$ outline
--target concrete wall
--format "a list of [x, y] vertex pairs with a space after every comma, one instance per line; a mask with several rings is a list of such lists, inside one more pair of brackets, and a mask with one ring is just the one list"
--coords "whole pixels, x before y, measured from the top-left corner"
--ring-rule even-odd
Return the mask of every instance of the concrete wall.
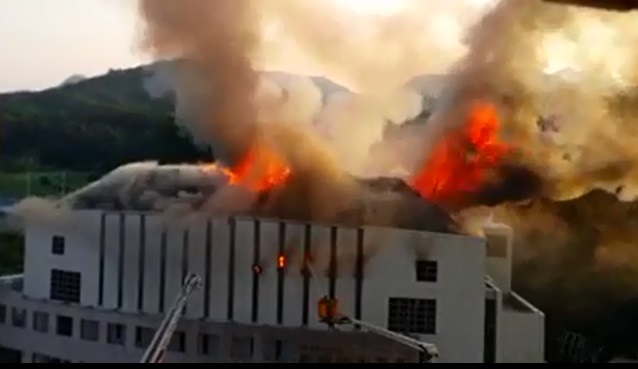
[[[100, 363], [138, 363], [145, 351], [136, 346], [136, 327], [156, 328], [160, 324], [161, 316], [143, 316], [29, 299], [0, 286], [0, 304], [7, 309], [6, 320], [0, 323], [0, 346], [22, 351], [23, 362], [31, 362], [34, 353], [71, 362]], [[413, 350], [370, 334], [332, 331], [328, 332], [227, 323], [203, 322], [185, 318], [180, 321], [176, 331], [185, 333], [185, 352], [168, 351], [165, 360], [169, 363], [265, 362], [298, 362], [301, 355], [306, 355], [308, 360], [315, 362], [325, 360], [336, 362], [393, 362], [397, 361], [416, 362], [417, 356]], [[80, 334], [80, 323], [82, 319], [97, 321], [99, 325], [99, 339], [95, 342], [84, 340]], [[126, 326], [125, 340], [122, 346], [107, 342], [107, 326], [110, 322]], [[56, 333], [56, 315], [74, 317], [72, 337], [63, 337]], [[251, 341], [252, 357], [240, 358], [233, 356], [233, 344], [238, 339]], [[36, 332], [33, 328], [33, 312], [48, 313], [48, 332]], [[27, 316], [26, 326], [22, 328], [13, 327], [11, 323], [11, 308], [25, 309]], [[202, 352], [200, 342], [203, 333], [217, 340], [208, 353]], [[282, 343], [281, 357], [277, 357], [274, 348], [277, 341]]]
[[[358, 312], [364, 320], [382, 326], [388, 323], [388, 299], [392, 297], [437, 299], [437, 335], [422, 337], [440, 346], [441, 362], [481, 362], [483, 355], [485, 248], [483, 241], [473, 238], [369, 227], [361, 230], [245, 218], [200, 219], [182, 227], [165, 225], [163, 219], [156, 215], [109, 213], [82, 211], [65, 220], [49, 223], [28, 223], [26, 232], [25, 293], [29, 298], [44, 299], [49, 297], [50, 269], [55, 268], [83, 273], [81, 305], [132, 314], [158, 314], [169, 308], [187, 272], [198, 273], [204, 280], [204, 288], [194, 293], [189, 300], [186, 314], [187, 318], [223, 322], [229, 319], [240, 324], [256, 324], [325, 330], [326, 326], [317, 322], [316, 303], [320, 297], [333, 293], [340, 301], [342, 311], [354, 315]], [[416, 259], [438, 260], [438, 281], [434, 283], [416, 282]], [[51, 238], [54, 234], [66, 237], [65, 256], [51, 255]], [[284, 255], [285, 268], [278, 268], [278, 257]], [[357, 265], [363, 265], [363, 275], [357, 276]], [[262, 271], [255, 275], [253, 265], [258, 264]], [[309, 266], [310, 274], [303, 272], [305, 264]]]
[[500, 326], [499, 343], [499, 350], [500, 362], [507, 363], [544, 363], [544, 358], [545, 320], [543, 315], [539, 310], [534, 309], [527, 312], [515, 311], [505, 309], [501, 312], [499, 322]]
[[512, 275], [513, 241], [513, 229], [507, 225], [501, 224], [490, 224], [484, 228], [487, 244], [487, 272], [494, 281], [501, 291], [507, 293], [511, 291]]

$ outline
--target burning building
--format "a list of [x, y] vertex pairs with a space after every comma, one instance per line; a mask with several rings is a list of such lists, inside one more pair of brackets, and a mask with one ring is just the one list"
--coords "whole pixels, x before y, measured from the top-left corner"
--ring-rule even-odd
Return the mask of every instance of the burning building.
[[[343, 311], [363, 321], [436, 344], [442, 362], [542, 362], [544, 350], [544, 314], [511, 290], [513, 230], [505, 225], [483, 225], [486, 240], [465, 235], [452, 214], [468, 205], [519, 199], [520, 193], [502, 190], [514, 178], [527, 178], [521, 191], [535, 190], [534, 175], [500, 164], [510, 148], [495, 139], [499, 122], [491, 105], [478, 104], [469, 109], [467, 126], [444, 137], [415, 178], [358, 178], [339, 171], [327, 172], [321, 160], [308, 162], [262, 148], [250, 150], [233, 166], [210, 164], [170, 166], [145, 163], [126, 165], [56, 203], [57, 219], [30, 216], [24, 203], [27, 254], [21, 291], [3, 290], [4, 323], [0, 336], [12, 338], [0, 344], [23, 352], [23, 361], [40, 360], [43, 356], [83, 362], [138, 361], [157, 324], [180, 289], [180, 283], [190, 271], [203, 277], [203, 288], [189, 299], [185, 314], [169, 348], [168, 361], [341, 362], [415, 361], [418, 353], [354, 328], [336, 331], [318, 321], [316, 302], [323, 296], [339, 299]], [[54, 333], [61, 344], [33, 345], [34, 341], [51, 341]], [[468, 150], [475, 156], [463, 159]]]
[[155, 330], [179, 290], [181, 282], [190, 271], [203, 277], [203, 287], [191, 296], [165, 358], [170, 362], [416, 362], [418, 352], [353, 327], [334, 330], [318, 320], [316, 303], [323, 295], [338, 299], [344, 312], [364, 321], [436, 344], [443, 362], [542, 362], [544, 350], [544, 315], [511, 290], [512, 231], [507, 226], [487, 225], [488, 241], [467, 236], [373, 226], [340, 226], [243, 216], [211, 216], [201, 212], [186, 224], [167, 223], [166, 215], [152, 211], [110, 210], [73, 210], [57, 222], [29, 219], [25, 227], [26, 249], [24, 276], [2, 281], [0, 307], [0, 346], [22, 352], [22, 361], [59, 360], [73, 362], [139, 362]]
[[[574, 60], [578, 84], [556, 77], [562, 61], [582, 55], [578, 50], [555, 59], [566, 36], [583, 39], [592, 36], [578, 27], [586, 23], [613, 46], [616, 35], [600, 25], [605, 21], [626, 27], [634, 15], [598, 14], [554, 7], [538, 2], [500, 2], [477, 26], [468, 43], [468, 52], [451, 76], [454, 87], [441, 110], [428, 119], [427, 141], [410, 175], [400, 178], [363, 178], [352, 174], [305, 132], [290, 125], [299, 112], [285, 108], [291, 94], [256, 102], [258, 79], [254, 69], [260, 33], [252, 28], [255, 2], [239, 0], [193, 3], [141, 0], [141, 10], [148, 32], [145, 46], [157, 57], [179, 57], [189, 61], [175, 88], [180, 112], [186, 110], [192, 130], [218, 148], [222, 163], [181, 166], [156, 166], [150, 163], [125, 167], [64, 199], [59, 205], [73, 222], [27, 221], [27, 260], [23, 299], [13, 296], [11, 336], [33, 341], [20, 327], [24, 312], [54, 306], [31, 299], [63, 300], [73, 306], [55, 307], [63, 335], [84, 338], [86, 329], [107, 325], [105, 342], [119, 346], [110, 356], [133, 361], [148, 342], [148, 332], [190, 268], [205, 276], [204, 290], [187, 306], [187, 318], [174, 343], [175, 360], [202, 360], [219, 346], [223, 355], [212, 360], [370, 361], [370, 355], [353, 347], [380, 347], [357, 332], [338, 335], [313, 321], [312, 302], [315, 292], [339, 298], [353, 315], [389, 329], [414, 334], [439, 346], [443, 362], [542, 361], [543, 314], [511, 291], [512, 239], [516, 237], [518, 259], [536, 259], [536, 273], [522, 273], [526, 288], [553, 285], [549, 264], [560, 274], [579, 268], [565, 262], [587, 261], [585, 274], [601, 260], [612, 266], [622, 262], [611, 246], [626, 245], [632, 233], [621, 215], [629, 213], [617, 200], [636, 198], [631, 182], [635, 177], [631, 107], [635, 99], [630, 69], [616, 49], [598, 53], [613, 58]], [[280, 8], [264, 0], [264, 16], [296, 15], [276, 20], [297, 31], [296, 20], [309, 3], [289, 2]], [[489, 212], [515, 226], [516, 234], [507, 227], [476, 227], [483, 239], [469, 237], [475, 209], [487, 206]], [[611, 192], [615, 201], [603, 200], [607, 222], [593, 221], [591, 190]], [[378, 86], [385, 74], [351, 73], [358, 82]], [[333, 34], [317, 39], [308, 33], [290, 31], [293, 38], [323, 42], [336, 39]], [[89, 361], [100, 354], [83, 345], [76, 360]], [[582, 246], [575, 258], [551, 258], [574, 245]], [[410, 355], [398, 348], [390, 351], [393, 360], [405, 360]], [[334, 350], [335, 345], [357, 353], [358, 359]], [[385, 35], [393, 35], [399, 24], [388, 21]], [[58, 347], [45, 354], [64, 357], [69, 353]], [[548, 223], [532, 221], [536, 211], [549, 218]], [[408, 73], [413, 65], [407, 61], [395, 76]], [[359, 147], [355, 133], [345, 141]], [[557, 301], [564, 294], [543, 293]], [[335, 55], [344, 61], [345, 50], [338, 49]], [[37, 249], [50, 246], [53, 256]], [[537, 55], [540, 44], [547, 55]], [[310, 108], [302, 115], [314, 117]], [[547, 82], [562, 79], [556, 86]]]

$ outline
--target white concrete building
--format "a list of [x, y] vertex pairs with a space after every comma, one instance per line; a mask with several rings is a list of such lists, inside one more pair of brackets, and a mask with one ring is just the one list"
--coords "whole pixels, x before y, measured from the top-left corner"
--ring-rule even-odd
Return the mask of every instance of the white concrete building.
[[180, 227], [166, 227], [161, 215], [89, 210], [75, 212], [73, 218], [49, 222], [30, 220], [25, 223], [26, 247], [24, 275], [4, 279], [0, 287], [0, 355], [18, 357], [24, 362], [137, 362], [178, 291], [187, 272], [200, 274], [205, 284], [191, 296], [170, 348], [168, 362], [217, 362], [240, 361], [273, 362], [376, 362], [416, 361], [417, 352], [366, 332], [333, 330], [318, 322], [316, 302], [324, 295], [339, 298], [341, 311], [356, 318], [436, 344], [440, 353], [439, 362], [543, 362], [544, 315], [511, 291], [511, 229], [499, 225], [489, 229], [488, 242], [472, 237], [381, 228], [353, 229], [249, 218], [200, 218]]

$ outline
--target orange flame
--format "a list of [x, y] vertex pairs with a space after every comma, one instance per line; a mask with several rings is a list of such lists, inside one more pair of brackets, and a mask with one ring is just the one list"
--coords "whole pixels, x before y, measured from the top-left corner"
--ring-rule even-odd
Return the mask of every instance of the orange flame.
[[278, 258], [278, 266], [281, 270], [282, 269], [285, 267], [286, 263], [286, 259], [285, 255], [280, 255]]
[[284, 159], [274, 151], [263, 147], [254, 147], [232, 168], [227, 168], [215, 163], [207, 164], [203, 166], [203, 170], [219, 171], [225, 174], [229, 179], [229, 184], [243, 186], [255, 192], [262, 192], [279, 186], [285, 183], [289, 178], [291, 174], [291, 170]]
[[446, 208], [454, 207], [460, 202], [480, 190], [491, 170], [496, 168], [510, 149], [508, 145], [498, 140], [500, 124], [496, 107], [487, 103], [478, 103], [472, 107], [468, 121], [462, 130], [450, 132], [433, 150], [431, 155], [417, 175], [413, 179], [412, 186], [424, 197]]

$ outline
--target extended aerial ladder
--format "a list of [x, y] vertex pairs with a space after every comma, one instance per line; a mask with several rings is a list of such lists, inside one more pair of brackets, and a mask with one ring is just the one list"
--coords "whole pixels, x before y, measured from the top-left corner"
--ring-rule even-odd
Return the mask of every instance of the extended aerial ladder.
[[155, 334], [151, 342], [139, 363], [162, 363], [165, 353], [181, 316], [187, 300], [190, 295], [196, 288], [200, 288], [202, 284], [201, 278], [194, 274], [190, 274], [186, 278], [180, 291]]
[[436, 346], [389, 330], [361, 320], [350, 317], [339, 312], [338, 300], [327, 297], [320, 298], [318, 305], [318, 314], [321, 321], [332, 327], [340, 325], [353, 325], [363, 327], [368, 331], [417, 350], [419, 353], [419, 363], [434, 363], [439, 355], [438, 350]]

